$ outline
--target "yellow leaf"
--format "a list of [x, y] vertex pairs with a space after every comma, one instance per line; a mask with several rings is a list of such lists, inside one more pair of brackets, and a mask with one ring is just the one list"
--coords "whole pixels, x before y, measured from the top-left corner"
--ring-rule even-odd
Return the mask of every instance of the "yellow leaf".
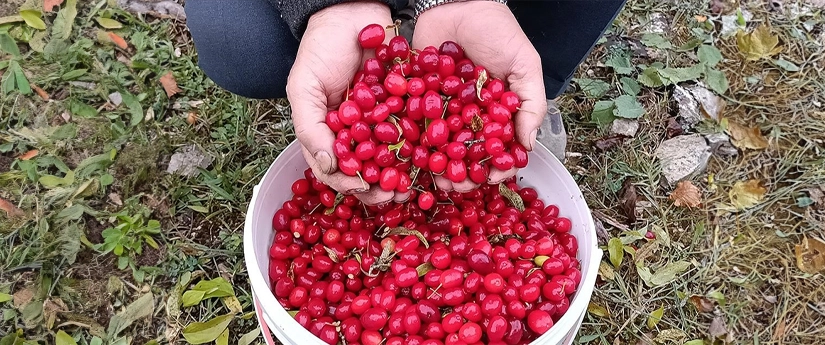
[[648, 317], [647, 321], [647, 325], [648, 329], [654, 329], [661, 319], [662, 319], [664, 311], [663, 306], [661, 306], [661, 307], [651, 313]]
[[778, 46], [778, 37], [772, 34], [770, 28], [764, 25], [761, 25], [748, 34], [741, 30], [736, 33], [737, 45], [740, 51], [744, 55], [747, 60], [754, 61], [774, 55], [780, 52], [782, 48]]
[[769, 144], [766, 138], [762, 134], [758, 127], [746, 127], [726, 119], [726, 131], [731, 137], [731, 141], [733, 145], [741, 149], [753, 149], [755, 150], [767, 148]]
[[678, 182], [676, 189], [670, 194], [669, 198], [673, 201], [675, 206], [683, 207], [698, 207], [701, 203], [701, 191], [690, 181], [686, 180]]
[[41, 12], [37, 10], [33, 10], [20, 10], [20, 16], [25, 20], [26, 24], [33, 28], [40, 30], [45, 30], [46, 26], [41, 17]]
[[108, 18], [99, 17], [95, 19], [98, 23], [100, 25], [104, 28], [109, 29], [119, 29], [123, 27], [121, 23], [116, 20]]
[[814, 274], [825, 271], [825, 242], [817, 238], [813, 238], [803, 237], [802, 242], [795, 246], [795, 254], [798, 268], [805, 273]]
[[601, 317], [609, 317], [610, 313], [608, 309], [607, 308], [597, 304], [593, 302], [590, 302], [588, 306], [587, 310], [590, 314], [595, 315]]
[[739, 210], [744, 210], [757, 205], [764, 199], [767, 190], [759, 180], [749, 180], [747, 181], [740, 181], [735, 183], [729, 194], [732, 204]]

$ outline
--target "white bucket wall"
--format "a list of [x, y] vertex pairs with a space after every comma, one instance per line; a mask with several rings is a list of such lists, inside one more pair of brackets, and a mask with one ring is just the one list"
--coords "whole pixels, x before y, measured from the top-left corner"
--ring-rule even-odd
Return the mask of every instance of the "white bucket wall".
[[[298, 142], [292, 142], [273, 163], [254, 190], [246, 216], [244, 234], [244, 254], [259, 317], [265, 332], [268, 327], [284, 345], [327, 345], [296, 322], [277, 301], [271, 290], [268, 276], [269, 260], [269, 249], [273, 240], [272, 219], [275, 213], [291, 196], [291, 183], [304, 177], [303, 172], [308, 166], [303, 157]], [[570, 218], [573, 226], [571, 232], [577, 238], [579, 246], [578, 258], [581, 263], [582, 281], [571, 301], [569, 311], [548, 331], [530, 345], [562, 345], [571, 344], [580, 326], [593, 291], [602, 252], [598, 247], [592, 216], [579, 188], [565, 168], [545, 147], [537, 143], [534, 151], [529, 153], [529, 165], [520, 171], [518, 185], [536, 188], [539, 197], [547, 203], [558, 205], [562, 216]]]

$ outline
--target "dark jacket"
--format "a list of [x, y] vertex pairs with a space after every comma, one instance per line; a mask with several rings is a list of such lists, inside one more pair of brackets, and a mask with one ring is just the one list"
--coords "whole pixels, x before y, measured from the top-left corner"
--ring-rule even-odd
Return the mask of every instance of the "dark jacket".
[[[269, 0], [280, 12], [282, 17], [286, 22], [295, 37], [300, 39], [306, 29], [307, 24], [311, 15], [327, 7], [348, 1], [349, 0]], [[393, 12], [401, 11], [409, 2], [408, 0], [380, 0], [385, 3], [390, 7]], [[245, 1], [243, 0], [230, 0], [233, 1]]]

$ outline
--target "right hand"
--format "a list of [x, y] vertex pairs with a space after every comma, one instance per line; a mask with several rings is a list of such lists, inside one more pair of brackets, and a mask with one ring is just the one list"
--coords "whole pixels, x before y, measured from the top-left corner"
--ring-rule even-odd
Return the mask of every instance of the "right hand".
[[356, 196], [364, 203], [370, 205], [385, 203], [393, 200], [406, 201], [410, 194], [400, 195], [382, 190], [377, 186], [371, 187], [357, 177], [348, 176], [338, 171], [337, 160], [331, 150], [336, 136], [324, 122], [328, 110], [337, 108], [342, 102], [349, 85], [356, 72], [362, 68], [364, 59], [369, 58], [361, 48], [356, 39], [361, 29], [370, 24], [392, 24], [390, 9], [386, 5], [376, 2], [347, 2], [326, 8], [316, 13], [310, 18], [287, 82], [287, 96], [292, 108], [292, 115], [297, 137], [301, 144], [304, 157], [317, 178], [339, 192]]

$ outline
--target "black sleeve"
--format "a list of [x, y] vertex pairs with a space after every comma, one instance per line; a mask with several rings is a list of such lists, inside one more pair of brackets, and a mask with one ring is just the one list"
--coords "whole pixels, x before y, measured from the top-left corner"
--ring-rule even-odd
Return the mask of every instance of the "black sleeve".
[[[306, 29], [309, 18], [315, 13], [327, 7], [352, 0], [269, 0], [273, 6], [277, 8], [281, 14], [282, 19], [286, 22], [295, 37], [300, 39]], [[387, 4], [394, 13], [404, 8], [410, 2], [407, 0], [379, 0]], [[243, 0], [230, 0], [233, 1], [245, 1]]]

